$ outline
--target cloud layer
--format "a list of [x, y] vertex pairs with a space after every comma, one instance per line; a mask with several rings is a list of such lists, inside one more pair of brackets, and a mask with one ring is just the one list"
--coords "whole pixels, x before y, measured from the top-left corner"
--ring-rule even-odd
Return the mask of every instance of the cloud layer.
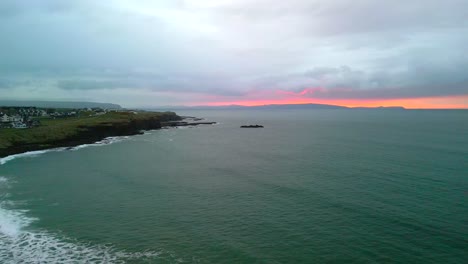
[[290, 96], [320, 100], [351, 99], [355, 100], [444, 97], [468, 97], [468, 2], [463, 0], [377, 1], [369, 0], [343, 1], [293, 0], [289, 1], [269, 0], [250, 1], [244, 0], [208, 0], [178, 1], [120, 0], [115, 1], [3, 0], [0, 7], [0, 98], [111, 101], [129, 106], [151, 106], [173, 104], [196, 104], [267, 99], [279, 100]]

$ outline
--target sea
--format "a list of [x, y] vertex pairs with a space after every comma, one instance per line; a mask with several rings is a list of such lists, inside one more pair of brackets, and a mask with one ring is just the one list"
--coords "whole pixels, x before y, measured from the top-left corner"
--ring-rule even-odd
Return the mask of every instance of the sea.
[[[96, 143], [73, 148], [33, 152], [0, 159], [0, 263], [270, 263], [468, 263], [468, 110], [338, 110], [184, 110], [177, 114], [204, 118], [217, 124], [154, 130], [135, 136], [111, 138]], [[260, 124], [265, 128], [239, 128], [251, 124]]]

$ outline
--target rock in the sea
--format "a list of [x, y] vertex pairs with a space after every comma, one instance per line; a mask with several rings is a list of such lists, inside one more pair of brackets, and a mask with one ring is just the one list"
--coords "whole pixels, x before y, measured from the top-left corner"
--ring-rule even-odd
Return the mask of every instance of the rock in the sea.
[[265, 126], [259, 125], [242, 125], [241, 128], [262, 128]]

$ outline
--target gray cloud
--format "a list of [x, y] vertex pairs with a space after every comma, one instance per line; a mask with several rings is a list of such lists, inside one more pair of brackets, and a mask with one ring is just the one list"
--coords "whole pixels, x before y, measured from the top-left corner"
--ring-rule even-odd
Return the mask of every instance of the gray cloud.
[[85, 90], [83, 91], [90, 90], [111, 89], [115, 89], [124, 87], [128, 87], [128, 83], [124, 83], [115, 81], [106, 81], [86, 80], [60, 80], [57, 85], [60, 89], [69, 90]]
[[437, 0], [415, 1], [385, 1], [363, 0], [350, 1], [344, 0], [325, 1], [295, 0], [284, 2], [273, 0], [265, 0], [261, 1], [234, 1], [219, 5], [215, 7], [216, 13], [225, 18], [229, 18], [237, 22], [241, 21], [245, 23], [268, 20], [282, 22], [288, 20], [292, 23], [295, 22], [302, 27], [315, 30], [319, 33], [330, 34], [344, 34], [364, 32], [380, 32], [388, 30], [411, 29], [425, 29], [437, 27], [458, 27], [467, 25], [468, 3], [463, 0], [455, 0], [441, 1]]
[[12, 85], [10, 81], [4, 79], [0, 79], [0, 89], [7, 89], [11, 87], [12, 87]]
[[418, 54], [410, 58], [410, 54], [405, 55], [406, 64], [402, 58], [393, 60], [400, 61], [399, 68], [373, 68], [367, 71], [354, 69], [348, 66], [334, 67], [316, 67], [301, 73], [272, 77], [260, 80], [257, 84], [259, 89], [267, 89], [271, 88], [283, 90], [288, 90], [298, 93], [306, 90], [306, 96], [318, 98], [343, 99], [350, 98], [354, 99], [387, 98], [409, 98], [464, 95], [468, 95], [468, 57], [464, 54], [458, 54], [459, 50], [454, 52], [445, 52], [443, 62], [429, 54]]
[[7, 78], [0, 78], [0, 89], [12, 89], [19, 86], [28, 86], [33, 84], [33, 81], [25, 79]]
[[138, 0], [93, 1], [89, 0], [5, 0], [0, 2], [0, 97], [27, 97], [34, 88], [38, 95], [58, 97], [75, 96], [79, 93], [87, 97], [101, 96], [110, 89], [123, 100], [133, 98], [131, 104], [138, 105], [138, 98], [154, 97], [154, 104], [166, 103], [158, 95], [174, 93], [174, 99], [183, 94], [215, 95], [240, 98], [256, 91], [281, 91], [299, 92], [308, 88], [322, 88], [309, 91], [305, 96], [324, 98], [387, 98], [468, 95], [467, 77], [468, 56], [465, 51], [468, 44], [468, 2], [463, 0], [376, 1], [370, 0], [343, 1], [293, 0], [289, 1], [269, 0], [252, 1], [244, 0], [153, 1]]
[[410, 98], [433, 97], [457, 95], [466, 95], [466, 91], [468, 86], [468, 81], [441, 86], [434, 85], [428, 88], [427, 86], [395, 88], [367, 89], [334, 88], [326, 89], [311, 90], [306, 93], [306, 96], [313, 98], [342, 99], [391, 99]]
[[89, 6], [93, 1], [87, 0], [73, 1], [51, 0], [3, 0], [0, 4], [0, 17], [8, 17], [21, 15], [31, 13], [59, 13], [72, 11], [76, 10], [80, 10], [81, 7]]
[[235, 82], [233, 80], [229, 81], [229, 77], [204, 76], [192, 75], [185, 75], [176, 77], [162, 76], [149, 73], [136, 72], [128, 72], [124, 74], [120, 73], [125, 77], [113, 73], [105, 75], [105, 79], [97, 80], [91, 77], [67, 79], [57, 80], [57, 87], [63, 90], [76, 90], [80, 91], [101, 90], [130, 89], [141, 90], [146, 90], [154, 92], [192, 93], [202, 93], [226, 96], [241, 96], [246, 93], [241, 90], [227, 84]]

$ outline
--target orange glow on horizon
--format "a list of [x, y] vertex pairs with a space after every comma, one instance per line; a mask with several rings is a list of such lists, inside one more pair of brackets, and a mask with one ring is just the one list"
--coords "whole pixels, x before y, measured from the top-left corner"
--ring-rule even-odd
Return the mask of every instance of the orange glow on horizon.
[[222, 101], [207, 103], [204, 105], [215, 106], [239, 105], [246, 106], [256, 106], [274, 104], [306, 104], [311, 103], [336, 105], [350, 107], [377, 107], [382, 106], [386, 107], [393, 106], [400, 106], [409, 109], [468, 109], [468, 95], [462, 96], [437, 97], [419, 98], [411, 98], [389, 99], [327, 99], [305, 98], [290, 98], [267, 100], [250, 100], [228, 101]]

